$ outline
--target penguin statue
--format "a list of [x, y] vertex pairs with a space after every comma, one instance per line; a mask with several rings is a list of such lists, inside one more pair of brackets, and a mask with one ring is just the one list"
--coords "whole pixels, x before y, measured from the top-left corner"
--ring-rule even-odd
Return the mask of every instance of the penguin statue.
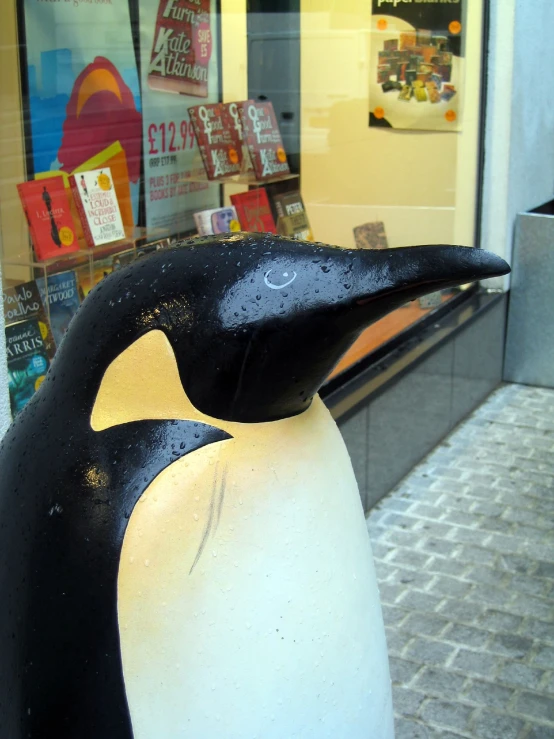
[[375, 251], [349, 250], [265, 235], [236, 234], [183, 241], [178, 248], [157, 252], [107, 277], [90, 293], [73, 320], [44, 383], [13, 423], [0, 447], [0, 739], [391, 739], [394, 733], [386, 642], [367, 529], [352, 468], [338, 429], [316, 393], [340, 357], [367, 325], [405, 302], [432, 291], [508, 272], [506, 262], [483, 250], [447, 246], [425, 246]]

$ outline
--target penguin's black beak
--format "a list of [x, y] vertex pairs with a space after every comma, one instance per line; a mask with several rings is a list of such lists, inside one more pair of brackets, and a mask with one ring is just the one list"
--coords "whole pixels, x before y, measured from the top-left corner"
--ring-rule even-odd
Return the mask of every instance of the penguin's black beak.
[[429, 293], [491, 277], [507, 274], [511, 269], [504, 260], [493, 253], [480, 249], [468, 247], [440, 245], [429, 245], [380, 250], [366, 250], [360, 256], [361, 265], [358, 272], [356, 304], [365, 307], [363, 322], [368, 323], [378, 319], [398, 306]]

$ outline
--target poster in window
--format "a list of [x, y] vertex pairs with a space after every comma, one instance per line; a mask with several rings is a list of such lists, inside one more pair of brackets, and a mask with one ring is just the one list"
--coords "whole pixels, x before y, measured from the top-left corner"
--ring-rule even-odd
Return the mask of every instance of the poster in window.
[[447, 131], [461, 131], [461, 119], [464, 77], [463, 38], [463, 0], [451, 0], [447, 3], [434, 0], [372, 0], [369, 97], [369, 125], [401, 129]]
[[142, 141], [142, 117], [138, 71], [131, 30], [128, 0], [113, 0], [102, 2], [24, 0], [26, 70], [29, 95], [32, 171], [29, 175], [39, 178], [62, 173], [67, 189], [69, 175], [80, 171], [110, 166], [113, 174], [125, 224], [132, 228], [138, 221]]
[[143, 96], [144, 172], [145, 180], [146, 224], [151, 231], [163, 231], [172, 235], [194, 229], [194, 212], [218, 207], [220, 203], [219, 185], [206, 183], [204, 168], [187, 109], [196, 104], [217, 102], [219, 98], [217, 25], [215, 0], [139, 0], [140, 19], [141, 77]]

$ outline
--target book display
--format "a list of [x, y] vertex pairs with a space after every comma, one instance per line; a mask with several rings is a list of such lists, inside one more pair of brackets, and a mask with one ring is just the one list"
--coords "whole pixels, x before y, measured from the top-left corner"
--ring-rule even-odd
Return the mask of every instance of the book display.
[[354, 227], [353, 231], [356, 247], [363, 249], [385, 249], [389, 246], [383, 221], [377, 221], [375, 222], [367, 223]]
[[125, 233], [110, 168], [84, 172], [77, 175], [71, 175], [69, 179], [71, 188], [81, 222], [86, 242], [89, 247], [100, 246], [114, 242], [125, 238]]
[[69, 253], [79, 249], [74, 222], [71, 214], [70, 205], [64, 185], [63, 178], [57, 176], [39, 180], [31, 181], [19, 184], [17, 188], [29, 227], [30, 234], [33, 246], [37, 259], [42, 260], [60, 256], [64, 253]]
[[277, 215], [277, 229], [279, 234], [300, 240], [309, 241], [315, 241], [313, 236], [304, 204], [299, 190], [286, 193], [274, 195], [272, 198]]
[[240, 231], [241, 228], [235, 207], [231, 206], [203, 211], [194, 214], [195, 221], [199, 236]]
[[233, 126], [228, 107], [221, 103], [195, 106], [188, 109], [190, 120], [193, 126], [205, 169], [209, 180], [216, 180], [239, 174], [241, 170], [241, 155], [242, 145], [236, 128]]
[[242, 103], [239, 109], [245, 141], [256, 177], [260, 180], [265, 180], [290, 174], [289, 167], [279, 128], [272, 103], [268, 101], [260, 102], [249, 100]]
[[55, 353], [56, 347], [45, 308], [36, 281], [33, 280], [13, 287], [7, 287], [2, 291], [3, 302], [10, 402], [13, 417], [22, 409], [42, 382]]
[[43, 277], [35, 279], [43, 305], [47, 306], [48, 318], [56, 346], [58, 347], [68, 327], [70, 321], [80, 305], [80, 290], [76, 271], [52, 274], [47, 280]]
[[240, 194], [232, 195], [231, 200], [236, 210], [242, 231], [277, 233], [266, 191], [263, 187], [259, 187]]

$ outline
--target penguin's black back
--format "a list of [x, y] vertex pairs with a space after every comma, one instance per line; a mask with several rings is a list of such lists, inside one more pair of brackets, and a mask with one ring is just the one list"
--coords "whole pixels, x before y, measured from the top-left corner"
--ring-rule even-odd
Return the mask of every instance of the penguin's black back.
[[[230, 436], [217, 428], [189, 421], [137, 421], [95, 433], [83, 422], [80, 429], [58, 429], [39, 413], [26, 415], [11, 428], [0, 449], [0, 468], [2, 472], [2, 494], [0, 500], [0, 591], [3, 597], [0, 612], [0, 737], [14, 739], [55, 737], [59, 739], [129, 739], [133, 736], [124, 688], [117, 618], [117, 578], [124, 533], [134, 505], [153, 479], [167, 466], [189, 453]], [[33, 427], [36, 420], [40, 422], [30, 438], [22, 429]], [[47, 428], [52, 437], [46, 438], [41, 430]]]
[[41, 388], [12, 424], [0, 447], [0, 738], [8, 739], [132, 739], [133, 735], [124, 687], [117, 615], [117, 578], [125, 529], [137, 501], [156, 476], [171, 463], [207, 445], [230, 438], [226, 432], [206, 424], [180, 420], [142, 420], [96, 432], [90, 427], [91, 412], [105, 370], [118, 355], [144, 333], [158, 328], [170, 334], [168, 324], [177, 321], [176, 312], [161, 312], [165, 292], [156, 280], [163, 272], [164, 260], [156, 259], [150, 267], [141, 264], [125, 269], [95, 288], [75, 317]]

